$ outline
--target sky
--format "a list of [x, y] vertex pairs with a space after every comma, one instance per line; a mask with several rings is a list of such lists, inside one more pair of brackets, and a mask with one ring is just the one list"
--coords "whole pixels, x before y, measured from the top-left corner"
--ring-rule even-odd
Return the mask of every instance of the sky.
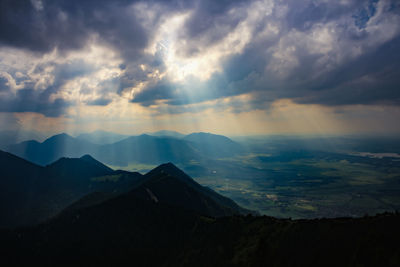
[[127, 0], [78, 0], [1, 0], [0, 5], [0, 130], [29, 130], [50, 133], [74, 133], [104, 130], [127, 134], [134, 134], [165, 129], [186, 133], [204, 131], [230, 135], [265, 134], [360, 134], [367, 133], [400, 134], [400, 2], [387, 0], [360, 1], [356, 0], [281, 0], [246, 1], [234, 0], [170, 0], [135, 1]]

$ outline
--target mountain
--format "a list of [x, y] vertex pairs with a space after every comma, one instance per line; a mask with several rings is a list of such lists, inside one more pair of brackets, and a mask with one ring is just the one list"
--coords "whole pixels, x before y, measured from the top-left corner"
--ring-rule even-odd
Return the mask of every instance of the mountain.
[[175, 163], [188, 162], [191, 160], [199, 159], [201, 156], [191, 145], [184, 141], [173, 138], [161, 137], [156, 137], [143, 134], [139, 136], [133, 136], [113, 144], [102, 146], [98, 153], [95, 154], [98, 159], [108, 164], [123, 166], [128, 164], [131, 162], [139, 162], [155, 164], [159, 164], [170, 161]]
[[190, 142], [194, 147], [204, 155], [211, 157], [229, 157], [243, 152], [244, 151], [240, 144], [237, 143], [225, 136], [212, 134], [210, 133], [198, 132], [200, 133], [194, 133], [184, 136], [183, 140]]
[[[206, 216], [217, 217], [238, 214], [245, 214], [253, 212], [242, 208], [234, 202], [210, 189], [202, 186], [171, 163], [163, 164], [144, 175], [123, 171], [114, 171], [89, 155], [85, 155], [80, 158], [61, 158], [53, 163], [44, 167], [33, 164], [6, 152], [1, 152], [0, 163], [3, 175], [0, 181], [2, 186], [0, 190], [1, 198], [1, 212], [0, 227], [33, 224], [53, 216], [82, 197], [87, 196], [76, 203], [72, 209], [88, 206], [88, 203], [99, 203], [106, 199], [128, 192], [137, 198], [151, 199], [165, 204], [184, 208]], [[91, 192], [96, 194], [90, 196]]]
[[[247, 214], [251, 213], [255, 214], [253, 211], [247, 210], [239, 206], [232, 200], [217, 193], [213, 190], [207, 187], [202, 186], [181, 170], [171, 163], [167, 163], [159, 166], [152, 170], [143, 177], [147, 180], [143, 185], [148, 187], [146, 188], [153, 188], [154, 184], [156, 184], [153, 192], [156, 192], [154, 196], [163, 195], [167, 192], [172, 199], [167, 202], [176, 206], [185, 207], [189, 209], [194, 210], [201, 214], [214, 217], [225, 216], [236, 214]], [[169, 192], [164, 189], [168, 188], [179, 191], [174, 193]], [[178, 197], [178, 192], [182, 193], [187, 192], [182, 196]], [[196, 195], [198, 195], [197, 199], [192, 198]], [[176, 189], [180, 187], [180, 191]]]
[[185, 162], [195, 159], [199, 159], [201, 156], [197, 150], [192, 146], [188, 142], [174, 138], [149, 136], [149, 135], [132, 136], [112, 144], [102, 145], [98, 145], [82, 139], [72, 137], [66, 134], [60, 134], [51, 137], [42, 143], [34, 141], [28, 141], [9, 146], [7, 151], [42, 166], [47, 165], [63, 157], [80, 157], [86, 154], [92, 155], [101, 161], [107, 164], [122, 166], [128, 165], [129, 163], [136, 162], [155, 164], [171, 161], [178, 163]]
[[8, 227], [12, 226], [33, 224], [55, 215], [62, 210], [85, 195], [92, 192], [105, 192], [120, 193], [128, 191], [131, 188], [142, 178], [142, 174], [119, 171], [115, 171], [109, 168], [88, 155], [78, 158], [62, 158], [55, 162], [45, 167], [39, 166], [6, 152], [0, 151], [0, 165], [1, 169], [0, 188], [0, 227]]
[[183, 138], [185, 135], [181, 133], [174, 131], [164, 130], [160, 130], [155, 132], [147, 133], [148, 135], [160, 137], [171, 137], [179, 139]]
[[87, 141], [77, 139], [68, 135], [64, 133], [61, 134], [55, 135], [45, 140], [44, 142], [40, 143], [36, 141], [28, 141], [13, 145], [9, 146], [7, 149], [7, 151], [39, 165], [46, 165], [57, 160], [62, 157], [79, 157], [85, 154], [92, 154], [99, 146]]
[[101, 145], [110, 144], [117, 142], [129, 137], [128, 135], [124, 135], [105, 131], [98, 130], [90, 133], [84, 133], [77, 136], [76, 138], [81, 140], [88, 141], [92, 143]]
[[[3, 223], [0, 228], [0, 249], [5, 256], [2, 263], [8, 266], [44, 265], [81, 266], [124, 266], [128, 265], [149, 266], [356, 266], [398, 266], [400, 262], [400, 249], [397, 243], [400, 237], [400, 214], [383, 214], [370, 217], [303, 220], [277, 219], [265, 216], [239, 215], [244, 213], [237, 205], [231, 206], [233, 202], [200, 185], [171, 163], [163, 164], [144, 175], [139, 175], [121, 185], [125, 191], [110, 190], [99, 192], [96, 183], [117, 183], [124, 177], [136, 174], [122, 171], [113, 171], [87, 154], [79, 159], [63, 158], [46, 167], [41, 167], [8, 153], [0, 151], [0, 166], [2, 170], [0, 194], [2, 207], [9, 206], [9, 210], [2, 210], [0, 220], [11, 210], [17, 210], [22, 214], [29, 214], [29, 210], [14, 206], [17, 199], [25, 199], [31, 193], [30, 208], [37, 211], [37, 204], [45, 206], [61, 199], [45, 197], [47, 192], [53, 192], [54, 188], [47, 185], [61, 185], [72, 193], [92, 186], [96, 188], [49, 219], [37, 225], [6, 230]], [[4, 192], [16, 193], [16, 199], [4, 199]], [[46, 201], [39, 203], [34, 200], [42, 198]], [[18, 188], [26, 192], [18, 194]], [[69, 194], [63, 194], [62, 198], [68, 198]]]
[[[236, 214], [257, 214], [253, 211], [247, 210], [241, 207], [231, 200], [217, 193], [211, 189], [202, 186], [195, 181], [172, 163], [167, 163], [159, 166], [144, 175], [136, 185], [132, 187], [129, 193], [131, 197], [143, 199], [157, 203], [161, 203], [172, 206], [182, 208], [188, 211], [194, 211], [199, 214], [210, 217], [217, 217], [228, 216]], [[86, 207], [91, 206], [91, 203], [99, 203], [114, 196], [106, 193], [94, 193], [86, 196], [72, 205], [74, 210], [78, 207]]]
[[45, 168], [36, 165], [18, 157], [6, 152], [0, 151], [0, 215], [0, 227], [12, 225], [19, 221], [26, 221], [28, 216], [25, 211], [30, 210], [34, 204], [33, 204], [36, 200], [36, 196], [34, 188], [41, 183], [42, 174]]
[[5, 131], [0, 131], [0, 149], [4, 149], [9, 146], [18, 143], [29, 140], [39, 140], [41, 141], [45, 139], [44, 135], [38, 132], [33, 131], [17, 130], [9, 130]]
[[46, 170], [50, 172], [57, 172], [59, 175], [73, 177], [93, 177], [109, 175], [113, 174], [114, 170], [106, 166], [89, 155], [85, 155], [79, 158], [64, 158], [66, 157], [61, 158], [55, 162], [47, 166], [46, 165]]
[[210, 189], [202, 186], [195, 181], [178, 168], [173, 163], [167, 163], [159, 166], [148, 173], [144, 177], [144, 181], [139, 187], [134, 189], [131, 193], [132, 194], [139, 198], [143, 198], [157, 202], [164, 203], [174, 206], [183, 208], [187, 210], [195, 211], [199, 214], [207, 216], [216, 217], [227, 216], [237, 214], [247, 214], [253, 212], [242, 208], [234, 202]]
[[[397, 243], [400, 237], [400, 214], [384, 214], [371, 217], [304, 220], [276, 219], [271, 217], [237, 216], [210, 218], [177, 203], [173, 204], [169, 201], [164, 201], [164, 196], [155, 196], [156, 184], [160, 181], [160, 186], [174, 182], [178, 184], [179, 179], [163, 177], [163, 181], [151, 179], [146, 183], [134, 190], [100, 202], [94, 201], [92, 205], [83, 205], [74, 209], [68, 209], [47, 222], [33, 227], [11, 230], [0, 230], [0, 248], [5, 257], [2, 261], [8, 266], [42, 265], [51, 266], [57, 265], [68, 266], [124, 266], [128, 265], [147, 266], [397, 266], [400, 262], [400, 249]], [[184, 186], [178, 186], [175, 192], [168, 191], [184, 197], [188, 188]]]
[[207, 158], [229, 157], [243, 152], [242, 147], [228, 138], [223, 136], [206, 133], [194, 133], [186, 136], [182, 139], [172, 137], [143, 135], [128, 137], [114, 143], [102, 145], [96, 144], [92, 142], [110, 142], [124, 137], [124, 136], [100, 131], [92, 134], [82, 135], [75, 138], [64, 133], [50, 137], [41, 143], [33, 140], [24, 142], [7, 147], [7, 151], [39, 165], [45, 166], [63, 157], [75, 158], [87, 154], [93, 155], [94, 157], [107, 164], [121, 166], [126, 166], [133, 163], [160, 164], [164, 162], [185, 163], [195, 160], [199, 160]]

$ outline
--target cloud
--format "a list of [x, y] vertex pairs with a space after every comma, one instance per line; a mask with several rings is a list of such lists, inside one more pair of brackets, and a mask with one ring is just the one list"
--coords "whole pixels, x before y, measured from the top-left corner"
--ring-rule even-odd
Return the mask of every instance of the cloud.
[[83, 47], [91, 36], [97, 34], [105, 41], [110, 43], [117, 44], [129, 43], [129, 45], [132, 49], [144, 47], [147, 41], [146, 34], [134, 16], [130, 16], [129, 9], [125, 8], [131, 3], [128, 1], [94, 1], [47, 1], [43, 0], [27, 1], [18, 1], [6, 0], [1, 2], [0, 24], [1, 26], [0, 42], [8, 46], [24, 48], [40, 52], [48, 52], [52, 50], [56, 47], [61, 50], [75, 50]]
[[223, 108], [232, 112], [245, 112], [251, 109], [266, 110], [276, 101], [289, 98], [295, 103], [331, 106], [356, 105], [399, 105], [400, 93], [398, 89], [400, 73], [400, 5], [397, 1], [383, 0], [361, 1], [357, 0], [335, 1], [292, 0], [288, 1], [259, 0], [247, 1], [133, 1], [124, 0], [112, 1], [13, 1], [5, 0], [0, 5], [0, 110], [11, 112], [33, 111], [50, 116], [60, 116], [76, 105], [93, 105], [106, 106], [120, 98], [158, 112], [173, 113], [194, 112], [212, 107], [216, 109]]
[[[161, 79], [156, 79], [134, 94], [132, 102], [139, 103], [148, 106], [162, 100], [171, 105], [183, 105], [249, 93], [254, 94], [254, 108], [268, 108], [271, 102], [287, 97], [298, 103], [309, 103], [334, 106], [358, 104], [388, 104], [397, 105], [400, 96], [397, 89], [399, 82], [399, 42], [400, 26], [399, 5], [392, 1], [344, 1], [332, 3], [327, 1], [290, 1], [284, 5], [278, 2], [264, 1], [256, 1], [252, 3], [231, 3], [223, 7], [196, 10], [185, 23], [185, 29], [177, 42], [177, 46], [185, 55], [192, 66], [200, 57], [203, 61], [210, 54], [218, 58], [218, 48], [231, 41], [227, 37], [245, 25], [247, 36], [242, 34], [240, 39], [236, 40], [236, 47], [243, 45], [240, 50], [224, 49], [223, 55], [216, 62], [210, 61], [210, 67], [216, 70], [205, 80], [195, 73], [186, 76], [184, 80], [175, 81], [168, 77], [168, 64], [166, 68], [166, 75]], [[205, 23], [193, 23], [198, 13], [203, 14]], [[185, 67], [185, 62], [176, 58], [177, 62]], [[240, 14], [233, 17], [238, 19], [229, 19], [231, 14]], [[257, 15], [259, 10], [263, 10], [262, 15]], [[213, 32], [219, 32], [214, 37]]]
[[6, 99], [0, 99], [0, 112], [35, 112], [44, 114], [50, 117], [55, 117], [59, 116], [64, 113], [65, 108], [71, 104], [63, 99], [59, 98], [52, 101], [49, 101], [47, 92], [37, 94], [35, 90], [29, 89], [23, 89], [18, 91], [16, 97], [10, 100]]
[[101, 106], [106, 106], [113, 101], [111, 99], [103, 98], [97, 98], [99, 99], [92, 100], [87, 102], [88, 105]]

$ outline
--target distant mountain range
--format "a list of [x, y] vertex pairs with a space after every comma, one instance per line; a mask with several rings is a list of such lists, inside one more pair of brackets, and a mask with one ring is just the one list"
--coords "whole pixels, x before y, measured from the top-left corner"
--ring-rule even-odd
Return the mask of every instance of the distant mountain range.
[[[201, 186], [171, 163], [161, 165], [144, 176], [139, 173], [122, 171], [114, 171], [88, 155], [78, 158], [62, 158], [51, 164], [44, 167], [39, 166], [6, 152], [0, 151], [0, 167], [1, 171], [0, 188], [0, 227], [35, 224], [54, 215], [84, 196], [96, 192], [103, 192], [96, 195], [106, 198], [129, 191], [136, 196], [144, 199], [151, 197], [163, 203], [172, 204], [196, 211], [200, 214], [215, 217], [249, 212], [230, 200], [218, 194], [212, 190]], [[95, 201], [92, 195], [89, 201]]]
[[211, 157], [230, 157], [234, 155], [242, 153], [245, 150], [239, 144], [233, 141], [227, 137], [220, 135], [215, 135], [215, 134], [199, 132], [200, 133], [193, 133], [183, 137], [183, 140], [190, 142], [194, 147], [204, 155]]
[[[81, 135], [75, 138], [66, 134], [61, 134], [53, 136], [40, 143], [36, 141], [27, 141], [13, 145], [8, 146], [5, 150], [37, 164], [44, 166], [53, 162], [62, 157], [79, 157], [86, 154], [94, 155], [94, 157], [107, 164], [125, 166], [133, 162], [160, 164], [164, 162], [169, 162], [179, 163], [208, 158], [230, 157], [237, 154], [243, 153], [243, 149], [239, 144], [224, 136], [216, 135], [208, 133], [195, 133], [182, 137], [173, 132], [168, 132], [170, 135], [175, 134], [175, 137], [170, 137], [163, 135], [165, 132], [157, 132], [161, 136], [141, 135], [128, 137], [105, 132], [97, 132]], [[116, 142], [108, 143], [117, 140]]]
[[79, 139], [91, 142], [92, 143], [102, 145], [107, 144], [111, 144], [122, 140], [129, 137], [129, 135], [125, 135], [104, 131], [99, 130], [89, 133], [84, 133], [77, 136], [76, 138]]
[[8, 130], [6, 131], [0, 131], [0, 149], [4, 149], [10, 145], [33, 139], [35, 140], [42, 141], [45, 139], [45, 135], [41, 133], [33, 131], [19, 130]]
[[159, 131], [146, 133], [148, 135], [162, 137], [167, 137], [180, 138], [178, 139], [185, 137], [185, 135], [181, 133], [174, 131], [164, 130]]
[[14, 145], [9, 146], [6, 150], [25, 159], [40, 165], [46, 165], [51, 163], [57, 160], [62, 157], [79, 157], [86, 154], [90, 154], [98, 148], [98, 146], [90, 142], [83, 140], [75, 138], [66, 134], [58, 134], [60, 135], [55, 135], [47, 139], [41, 143], [33, 140], [24, 142]]

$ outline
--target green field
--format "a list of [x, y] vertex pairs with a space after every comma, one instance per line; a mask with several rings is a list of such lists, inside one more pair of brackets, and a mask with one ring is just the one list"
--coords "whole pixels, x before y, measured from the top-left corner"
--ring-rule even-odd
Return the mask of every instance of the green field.
[[107, 166], [115, 170], [123, 170], [127, 171], [136, 172], [145, 173], [151, 170], [156, 167], [158, 166], [154, 164], [135, 163], [130, 163], [130, 164], [125, 166], [111, 165], [108, 164]]
[[311, 156], [299, 153], [293, 156], [290, 152], [277, 155], [263, 154], [250, 154], [243, 156], [200, 163], [197, 162], [180, 166], [200, 183], [213, 189], [226, 196], [231, 198], [244, 207], [256, 210], [263, 214], [280, 217], [303, 218], [348, 216], [361, 216], [400, 209], [400, 163], [391, 159], [368, 158], [332, 153], [315, 153]]
[[[306, 218], [352, 216], [356, 217], [388, 211], [400, 210], [400, 161], [395, 157], [370, 157], [371, 153], [358, 154], [285, 149], [281, 150], [278, 149], [261, 153], [249, 153], [229, 158], [223, 158], [215, 160], [191, 161], [185, 164], [176, 164], [198, 182], [232, 199], [244, 207], [258, 211], [263, 214], [279, 217]], [[138, 163], [132, 163], [127, 166], [110, 166], [111, 168], [146, 173], [157, 165]], [[100, 177], [108, 181], [113, 181], [119, 177]]]

